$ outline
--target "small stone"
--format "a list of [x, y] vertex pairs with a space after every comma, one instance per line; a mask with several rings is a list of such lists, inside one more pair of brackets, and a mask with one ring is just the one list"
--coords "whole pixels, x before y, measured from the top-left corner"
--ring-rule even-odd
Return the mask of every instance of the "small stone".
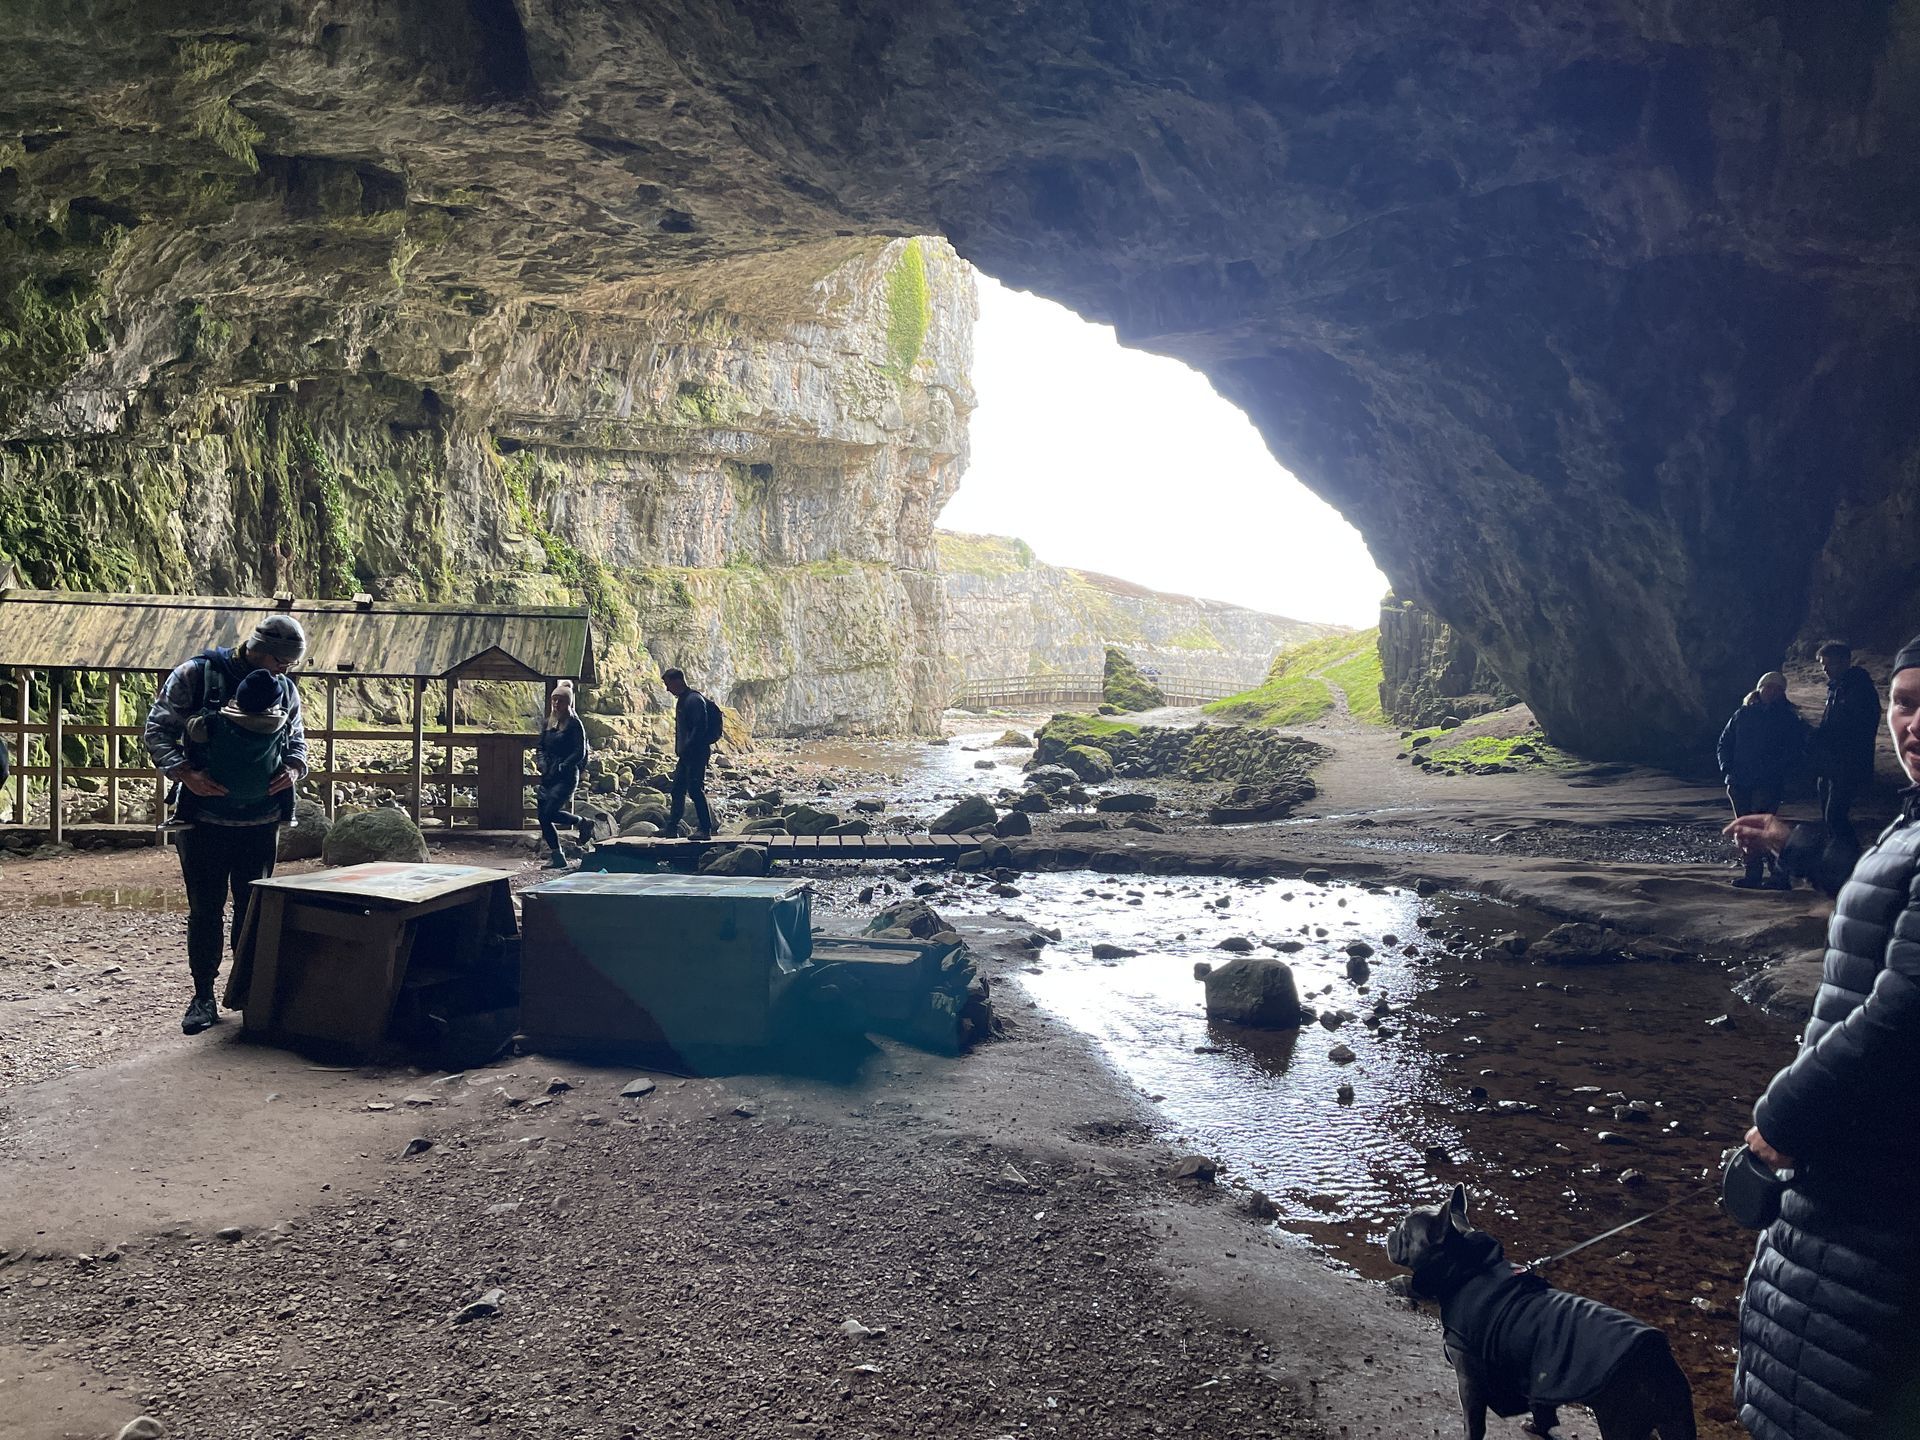
[[423, 1136], [415, 1136], [409, 1140], [400, 1158], [408, 1158], [423, 1153], [432, 1148], [434, 1143], [431, 1138]]
[[128, 1422], [118, 1433], [116, 1440], [166, 1440], [168, 1432], [163, 1424], [152, 1417], [143, 1415]]
[[395, 1108], [393, 1102], [379, 1101], [371, 1101], [366, 1103], [366, 1110], [378, 1112], [390, 1111]]
[[1355, 940], [1345, 946], [1345, 953], [1350, 957], [1364, 961], [1375, 953], [1373, 947], [1363, 940]]
[[559, 1095], [569, 1091], [574, 1088], [570, 1081], [562, 1077], [552, 1077], [549, 1082], [546, 1091], [547, 1095]]
[[244, 1238], [244, 1231], [238, 1226], [228, 1226], [215, 1231], [215, 1238], [226, 1243], [237, 1243]]
[[483, 1318], [489, 1318], [498, 1314], [505, 1297], [504, 1289], [490, 1288], [474, 1301], [463, 1307], [451, 1316], [452, 1323], [461, 1324]]
[[743, 1102], [734, 1106], [730, 1112], [734, 1117], [746, 1119], [756, 1118], [759, 1112], [754, 1105]]
[[853, 1318], [848, 1318], [838, 1328], [840, 1334], [844, 1337], [855, 1340], [863, 1340], [885, 1335], [888, 1331], [886, 1326], [869, 1327]]
[[1723, 1014], [1705, 1021], [1706, 1027], [1721, 1030], [1734, 1030], [1738, 1028], [1737, 1023], [1730, 1014]]
[[1278, 1218], [1280, 1213], [1278, 1205], [1262, 1191], [1256, 1190], [1249, 1192], [1242, 1203], [1243, 1210], [1250, 1215], [1261, 1220], [1272, 1220]]
[[402, 1103], [410, 1107], [434, 1106], [438, 1101], [438, 1097], [424, 1092], [413, 1092], [403, 1097]]
[[1091, 948], [1091, 955], [1096, 960], [1109, 960], [1137, 957], [1142, 952], [1107, 942], [1097, 942]]
[[1303, 871], [1301, 877], [1302, 881], [1309, 884], [1323, 885], [1331, 883], [1332, 878], [1331, 872], [1325, 868], [1313, 867]]
[[1342, 1083], [1337, 1087], [1336, 1094], [1337, 1102], [1343, 1105], [1352, 1104], [1355, 1098], [1355, 1087], [1349, 1083]]
[[1166, 1172], [1169, 1178], [1178, 1181], [1190, 1181], [1200, 1184], [1211, 1184], [1217, 1179], [1217, 1165], [1211, 1158], [1197, 1154], [1190, 1154], [1177, 1158]]
[[1329, 1049], [1328, 1054], [1329, 1060], [1337, 1064], [1345, 1064], [1353, 1062], [1356, 1058], [1355, 1052], [1344, 1043], [1339, 1043]]
[[1628, 1169], [1617, 1175], [1617, 1182], [1622, 1185], [1631, 1188], [1643, 1185], [1646, 1178], [1643, 1173], [1635, 1169]]
[[1219, 941], [1215, 948], [1229, 952], [1242, 954], [1249, 953], [1255, 948], [1252, 941], [1242, 936], [1232, 936]]
[[1633, 1142], [1625, 1135], [1617, 1132], [1602, 1130], [1597, 1133], [1596, 1138], [1599, 1143], [1609, 1145], [1628, 1145]]
[[642, 1077], [630, 1081], [620, 1092], [621, 1098], [641, 1098], [654, 1092], [657, 1087], [656, 1082], [648, 1078]]

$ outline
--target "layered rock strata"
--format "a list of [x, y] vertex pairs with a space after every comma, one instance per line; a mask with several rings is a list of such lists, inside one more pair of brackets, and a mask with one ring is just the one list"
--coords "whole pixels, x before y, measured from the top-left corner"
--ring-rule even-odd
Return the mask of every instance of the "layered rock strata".
[[677, 664], [763, 733], [933, 730], [948, 698], [932, 523], [963, 471], [973, 297], [970, 271], [938, 240], [837, 240], [682, 283], [652, 280], [576, 308], [442, 293], [415, 309], [399, 281], [389, 303], [311, 308], [294, 331], [272, 297], [125, 293], [123, 318], [144, 351], [139, 367], [84, 364], [58, 404], [14, 390], [11, 431], [0, 443], [0, 546], [31, 583], [66, 587], [395, 597], [591, 605], [604, 683], [588, 704], [613, 722], [664, 706], [654, 673]]
[[[401, 381], [382, 451], [412, 461], [426, 417], [420, 382], [474, 348], [473, 312], [619, 296], [629, 284], [852, 235], [944, 234], [986, 271], [1116, 325], [1124, 340], [1188, 359], [1252, 416], [1281, 460], [1358, 524], [1397, 592], [1460, 629], [1563, 743], [1602, 756], [1687, 755], [1810, 619], [1868, 640], [1911, 604], [1920, 514], [1907, 502], [1920, 451], [1912, 396], [1920, 365], [1920, 53], [1906, 9], [1868, 0], [1650, 5], [1631, 0], [1304, 3], [1261, 0], [966, 1], [795, 0], [782, 6], [385, 0], [104, 0], [6, 6], [0, 24], [8, 135], [0, 161], [0, 429], [73, 451], [32, 462], [63, 515], [99, 512], [134, 559], [172, 513], [163, 486], [97, 495], [87, 437], [139, 433], [203, 385], [231, 334], [249, 342], [213, 391], [224, 404], [371, 369]], [[185, 409], [162, 443], [192, 450], [209, 432]], [[396, 517], [403, 535], [444, 500], [428, 485]]]
[[1103, 674], [1110, 645], [1166, 686], [1197, 680], [1224, 693], [1258, 683], [1278, 649], [1337, 631], [1339, 627], [1302, 622], [1220, 602], [1161, 592], [1098, 573], [1048, 565], [1017, 539], [939, 531], [937, 539], [945, 598], [946, 645], [953, 673], [959, 683], [1054, 673]]
[[1378, 644], [1382, 667], [1381, 703], [1384, 716], [1397, 724], [1422, 727], [1436, 725], [1450, 715], [1462, 720], [1513, 704], [1517, 699], [1462, 633], [1414, 605], [1389, 596], [1381, 609]]

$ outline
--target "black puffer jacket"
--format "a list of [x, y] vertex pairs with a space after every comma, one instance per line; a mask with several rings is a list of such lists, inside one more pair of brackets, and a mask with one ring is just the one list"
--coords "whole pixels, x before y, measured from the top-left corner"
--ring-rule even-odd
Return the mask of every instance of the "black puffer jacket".
[[1783, 1199], [1781, 1218], [1760, 1236], [1743, 1303], [1736, 1395], [1742, 1422], [1758, 1440], [1907, 1440], [1920, 1435], [1920, 790], [1909, 791], [1905, 811], [1838, 887], [1848, 857], [1815, 827], [1802, 828], [1781, 858], [1786, 869], [1839, 892], [1820, 989], [1795, 1061], [1776, 1076], [1755, 1107], [1755, 1123], [1771, 1145], [1796, 1159], [1795, 1180]]
[[1810, 730], [1793, 705], [1784, 699], [1774, 702], [1756, 701], [1737, 710], [1725, 725], [1717, 747], [1717, 760], [1724, 780], [1736, 786], [1781, 788], [1805, 758]]

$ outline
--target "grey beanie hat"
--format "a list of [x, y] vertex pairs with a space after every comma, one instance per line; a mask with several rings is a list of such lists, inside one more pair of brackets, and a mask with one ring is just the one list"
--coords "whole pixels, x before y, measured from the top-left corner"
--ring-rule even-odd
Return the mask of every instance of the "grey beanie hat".
[[259, 621], [247, 643], [248, 648], [261, 650], [289, 664], [300, 660], [306, 651], [306, 635], [299, 622], [290, 615], [276, 613], [265, 616]]

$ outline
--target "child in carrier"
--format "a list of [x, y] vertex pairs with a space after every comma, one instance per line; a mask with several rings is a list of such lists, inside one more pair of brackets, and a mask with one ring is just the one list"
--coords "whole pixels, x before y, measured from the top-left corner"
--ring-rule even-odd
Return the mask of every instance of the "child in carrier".
[[243, 823], [272, 817], [277, 811], [281, 821], [291, 820], [294, 796], [291, 788], [270, 796], [268, 786], [284, 765], [289, 744], [288, 715], [281, 678], [264, 669], [255, 669], [242, 679], [228, 702], [189, 718], [184, 728], [188, 754], [194, 765], [227, 789], [224, 796], [192, 796], [194, 817]]

